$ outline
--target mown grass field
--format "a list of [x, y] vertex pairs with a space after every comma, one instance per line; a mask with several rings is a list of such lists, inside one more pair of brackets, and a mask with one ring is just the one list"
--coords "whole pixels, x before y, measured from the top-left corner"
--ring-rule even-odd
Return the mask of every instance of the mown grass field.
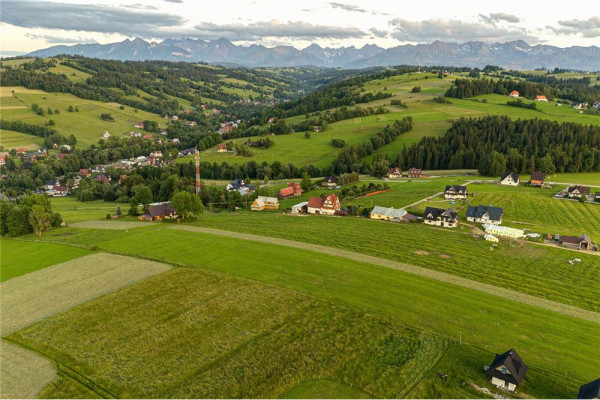
[[53, 212], [59, 212], [66, 224], [90, 220], [106, 219], [106, 214], [115, 214], [117, 205], [120, 207], [124, 218], [129, 220], [126, 215], [129, 208], [129, 204], [124, 204], [99, 200], [87, 202], [81, 202], [73, 197], [65, 197], [61, 198], [51, 198], [51, 203]]
[[[45, 321], [11, 336], [11, 340], [27, 344], [83, 375], [104, 393], [122, 398], [277, 398], [307, 380], [321, 377], [365, 393], [370, 397], [403, 397], [410, 384], [433, 366], [445, 351], [449, 341], [438, 336], [422, 333], [386, 318], [322, 301], [291, 291], [235, 277], [205, 272], [197, 269], [179, 268]], [[60, 385], [42, 393], [49, 397], [63, 396]], [[78, 337], [81, 329], [89, 333], [84, 338]]]
[[28, 150], [37, 150], [38, 148], [43, 146], [43, 139], [35, 136], [29, 135], [19, 132], [7, 130], [0, 130], [0, 145], [7, 149], [17, 149], [24, 146]]
[[[124, 110], [120, 110], [118, 103], [107, 103], [82, 99], [67, 93], [48, 93], [38, 90], [31, 90], [20, 87], [2, 87], [1, 98], [1, 105], [2, 118], [8, 120], [20, 120], [32, 124], [43, 125], [52, 118], [56, 124], [53, 128], [66, 137], [73, 133], [78, 141], [79, 146], [88, 147], [92, 144], [97, 144], [104, 131], [109, 131], [113, 135], [119, 137], [128, 136], [130, 131], [139, 130], [132, 126], [141, 120], [151, 120], [156, 121], [160, 124], [164, 122], [161, 117], [141, 110], [134, 112], [133, 108], [126, 106]], [[35, 103], [39, 105], [46, 112], [48, 107], [59, 110], [61, 114], [39, 116], [29, 108]], [[100, 119], [101, 113], [110, 113], [114, 118], [115, 122], [107, 122]], [[67, 112], [70, 105], [78, 107], [79, 112]]]
[[5, 238], [0, 239], [0, 240], [0, 282], [19, 276], [45, 268], [49, 266], [90, 254], [90, 250], [41, 242], [34, 243]]
[[[593, 379], [592, 372], [598, 369], [597, 324], [576, 319], [479, 292], [402, 272], [303, 250], [177, 230], [154, 226], [129, 232], [115, 231], [111, 238], [87, 234], [88, 243], [113, 252], [136, 255], [173, 263], [217, 271], [216, 280], [226, 282], [232, 275], [248, 278], [368, 313], [374, 313], [417, 328], [435, 332], [454, 339], [461, 333], [463, 346], [448, 354], [411, 389], [411, 396], [467, 397], [465, 379], [484, 385], [486, 381], [481, 368], [493, 359], [493, 353], [515, 347], [530, 366], [526, 383], [520, 390], [535, 397], [572, 397], [581, 382]], [[192, 291], [187, 287], [194, 278], [176, 278], [177, 294], [168, 290], [167, 275], [187, 273], [185, 268], [149, 280], [12, 335], [11, 339], [24, 342], [63, 360], [104, 388], [120, 390], [106, 373], [99, 373], [89, 366], [90, 350], [101, 371], [116, 370], [117, 359], [128, 366], [123, 371], [136, 370], [135, 382], [145, 380], [150, 366], [163, 365], [182, 348], [187, 352], [179, 358], [182, 364], [204, 341], [179, 342], [194, 335], [195, 329], [188, 334], [174, 334], [175, 338], [162, 342], [166, 329], [159, 330], [162, 325], [170, 322], [186, 329], [196, 328], [194, 322], [204, 314], [193, 311], [204, 303], [200, 300], [186, 307], [188, 296], [202, 296], [211, 286], [202, 283], [203, 291]], [[95, 318], [101, 318], [103, 329], [89, 329], [91, 336], [82, 343], [68, 339], [78, 334], [76, 323], [90, 323]], [[434, 379], [441, 366], [453, 372], [451, 384], [444, 386]], [[197, 386], [212, 376], [211, 382], [228, 387], [226, 378], [214, 379], [211, 370], [195, 376]], [[130, 368], [137, 361], [134, 354], [143, 354], [145, 358], [163, 356], [161, 363], [144, 361], [144, 367]], [[287, 365], [290, 345], [280, 344], [274, 354]], [[146, 339], [132, 343], [124, 337], [139, 337], [123, 332], [125, 322]], [[262, 345], [242, 354], [255, 365], [251, 354], [261, 354]], [[480, 259], [481, 273], [491, 274], [487, 260]], [[230, 291], [218, 290], [214, 308], [226, 301], [218, 301]], [[236, 384], [226, 392], [225, 397], [235, 396], [240, 386]], [[294, 387], [303, 381], [327, 378], [312, 375], [296, 381]], [[144, 304], [144, 298], [152, 300], [156, 310], [150, 311]], [[71, 230], [73, 235], [61, 238], [74, 238], [79, 231], [97, 231], [89, 229]], [[136, 396], [134, 392], [115, 391], [115, 395]], [[143, 388], [150, 390], [161, 382], [154, 380]], [[176, 379], [177, 370], [169, 369], [168, 378]], [[479, 259], [479, 252], [471, 247], [471, 258]], [[420, 238], [401, 234], [394, 237], [409, 237], [412, 243]], [[178, 382], [168, 387], [174, 391], [184, 383]], [[288, 387], [276, 393], [281, 397], [293, 387]], [[246, 373], [242, 382], [250, 382], [252, 373]], [[127, 299], [132, 292], [140, 293], [125, 300], [120, 297], [125, 291]], [[235, 303], [248, 306], [253, 302], [242, 300]], [[228, 371], [230, 359], [225, 359], [223, 368]], [[300, 221], [315, 218], [299, 218], [294, 222], [297, 227]], [[353, 228], [353, 238], [363, 241]], [[593, 287], [589, 295], [593, 297], [599, 290]], [[234, 362], [238, 372], [247, 370]], [[156, 289], [137, 289], [144, 284]], [[438, 236], [439, 242], [447, 243], [447, 238]], [[511, 276], [514, 282], [521, 282], [521, 277]], [[245, 285], [236, 281], [234, 288], [241, 288]], [[499, 249], [498, 258], [508, 255]], [[241, 315], [252, 315], [233, 312], [231, 318]], [[238, 291], [236, 298], [248, 295]], [[329, 230], [329, 241], [336, 239]], [[338, 336], [338, 343], [345, 343], [343, 337]], [[381, 222], [380, 226], [398, 226]], [[191, 357], [196, 364], [201, 361], [196, 357]], [[283, 297], [277, 303], [287, 304]], [[210, 348], [221, 348], [214, 342]], [[269, 318], [278, 313], [265, 313]], [[139, 312], [145, 321], [138, 321]], [[156, 311], [161, 317], [151, 317]], [[567, 271], [563, 279], [570, 279]], [[343, 219], [322, 218], [331, 221]], [[472, 393], [468, 397], [481, 397]]]

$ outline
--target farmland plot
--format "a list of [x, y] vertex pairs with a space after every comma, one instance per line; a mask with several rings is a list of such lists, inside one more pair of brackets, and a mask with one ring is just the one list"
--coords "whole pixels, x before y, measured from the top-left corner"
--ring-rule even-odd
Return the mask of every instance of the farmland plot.
[[1, 335], [6, 335], [40, 320], [95, 298], [169, 269], [168, 265], [111, 254], [98, 253], [72, 260], [0, 283]]
[[44, 357], [34, 352], [22, 348], [4, 341], [0, 341], [0, 375], [1, 379], [0, 390], [0, 398], [33, 398], [47, 385], [56, 377], [56, 369], [52, 363]]

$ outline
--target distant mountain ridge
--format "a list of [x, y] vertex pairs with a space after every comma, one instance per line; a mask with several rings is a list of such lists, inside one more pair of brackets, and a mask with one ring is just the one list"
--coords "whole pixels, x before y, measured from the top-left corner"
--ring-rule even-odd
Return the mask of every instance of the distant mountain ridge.
[[374, 45], [366, 45], [362, 47], [323, 48], [315, 43], [301, 50], [288, 46], [265, 47], [261, 45], [239, 46], [224, 38], [211, 41], [187, 38], [177, 39], [167, 39], [159, 43], [146, 41], [138, 38], [109, 44], [82, 44], [70, 46], [61, 45], [31, 52], [28, 56], [48, 57], [60, 54], [66, 54], [105, 59], [125, 60], [153, 60], [203, 62], [218, 64], [234, 64], [251, 67], [283, 67], [302, 66], [356, 68], [397, 65], [403, 64], [428, 66], [432, 65], [482, 67], [489, 64], [514, 69], [533, 69], [542, 67], [551, 68], [557, 67], [570, 69], [595, 71], [600, 70], [600, 47], [595, 46], [585, 47], [576, 46], [565, 48], [546, 45], [531, 46], [523, 41], [514, 41], [501, 43], [468, 42], [459, 44], [437, 41], [428, 44], [402, 45], [387, 49]]

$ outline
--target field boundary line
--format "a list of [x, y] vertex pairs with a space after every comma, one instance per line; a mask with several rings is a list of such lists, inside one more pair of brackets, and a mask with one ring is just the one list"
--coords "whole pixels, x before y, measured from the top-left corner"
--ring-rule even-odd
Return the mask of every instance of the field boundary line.
[[386, 259], [326, 246], [277, 238], [195, 226], [183, 225], [169, 227], [168, 229], [202, 233], [271, 244], [307, 250], [344, 258], [359, 262], [376, 265], [428, 278], [466, 288], [551, 311], [576, 318], [600, 324], [600, 313], [566, 304], [530, 295], [513, 290], [491, 285], [450, 274], [401, 262]]
[[[31, 347], [26, 344], [8, 337], [1, 337], [6, 342], [24, 349], [38, 354], [49, 360], [56, 365], [57, 371], [66, 375], [102, 398], [119, 398], [112, 393], [96, 383], [92, 380], [65, 364], [61, 363], [61, 362], [38, 349]], [[90, 386], [90, 384], [94, 386], [94, 388]]]

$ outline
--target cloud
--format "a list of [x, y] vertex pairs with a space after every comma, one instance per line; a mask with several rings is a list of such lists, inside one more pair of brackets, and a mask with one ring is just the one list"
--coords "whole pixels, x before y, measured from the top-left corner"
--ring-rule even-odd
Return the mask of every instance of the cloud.
[[183, 3], [183, 0], [164, 0], [165, 2], [176, 3]]
[[369, 11], [365, 9], [354, 5], [346, 4], [335, 2], [329, 2], [329, 4], [332, 8], [336, 8], [345, 10], [351, 12], [367, 13]]
[[502, 21], [505, 21], [511, 23], [516, 23], [521, 22], [519, 18], [513, 15], [505, 13], [490, 13], [488, 17], [482, 14], [479, 14], [479, 16], [483, 22], [494, 23]]
[[522, 28], [514, 27], [499, 27], [493, 24], [465, 22], [457, 20], [435, 19], [420, 21], [409, 21], [401, 18], [397, 18], [390, 21], [389, 23], [394, 29], [390, 36], [400, 41], [419, 42], [425, 42], [437, 40], [459, 42], [473, 41], [494, 42], [502, 42], [516, 40], [523, 40], [536, 43], [540, 40], [532, 35]]
[[156, 10], [159, 8], [153, 6], [140, 3], [134, 3], [132, 4], [122, 4], [121, 7], [128, 8], [137, 9]]
[[376, 28], [372, 28], [368, 30], [376, 37], [384, 38], [388, 36], [388, 32], [384, 30], [380, 30]]
[[140, 36], [149, 38], [156, 37], [166, 37], [181, 33], [177, 30], [185, 21], [182, 17], [174, 15], [144, 11], [138, 9], [132, 10], [105, 6], [86, 4], [72, 4], [33, 0], [32, 1], [2, 0], [2, 22], [16, 26], [28, 28], [39, 28], [69, 30], [108, 33], [118, 33], [128, 36]]
[[233, 41], [237, 41], [241, 40], [252, 41], [260, 40], [266, 37], [290, 37], [309, 40], [320, 38], [332, 38], [336, 39], [359, 38], [366, 36], [366, 33], [354, 27], [345, 27], [314, 25], [306, 22], [299, 21], [282, 23], [276, 20], [265, 22], [257, 22], [245, 25], [236, 23], [223, 25], [220, 25], [208, 22], [202, 22], [194, 27], [195, 31], [194, 35], [208, 39], [212, 39], [225, 37]]
[[561, 28], [557, 28], [549, 26], [547, 28], [556, 34], [561, 35], [580, 35], [586, 38], [591, 38], [600, 37], [600, 16], [593, 16], [586, 20], [581, 20], [573, 19], [571, 20], [557, 21]]
[[83, 38], [79, 37], [75, 38], [68, 38], [56, 36], [48, 35], [43, 35], [28, 33], [26, 33], [25, 36], [31, 39], [40, 39], [44, 40], [48, 43], [55, 44], [90, 44], [97, 43], [96, 39], [90, 38]]

